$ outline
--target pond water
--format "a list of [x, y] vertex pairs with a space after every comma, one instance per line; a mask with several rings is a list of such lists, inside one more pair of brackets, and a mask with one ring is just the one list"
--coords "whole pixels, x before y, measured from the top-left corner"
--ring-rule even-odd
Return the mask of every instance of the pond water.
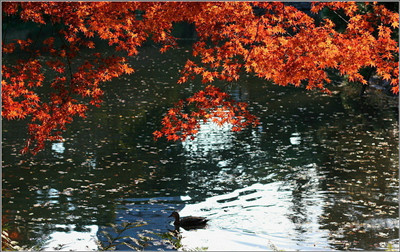
[[[66, 142], [50, 144], [35, 157], [17, 154], [25, 142], [26, 122], [3, 121], [2, 158], [2, 226], [21, 245], [49, 250], [95, 250], [102, 248], [160, 250], [189, 249], [206, 250], [338, 250], [356, 249], [367, 250], [384, 250], [398, 247], [399, 228], [398, 195], [398, 112], [392, 107], [382, 102], [373, 103], [338, 92], [330, 96], [293, 87], [279, 87], [247, 76], [225, 88], [236, 100], [249, 102], [251, 111], [260, 118], [260, 126], [239, 132], [230, 132], [230, 124], [219, 127], [210, 122], [204, 123], [195, 139], [179, 143], [153, 140], [152, 131], [160, 129], [162, 114], [176, 102], [198, 90], [199, 84], [175, 85], [180, 69], [189, 53], [187, 47], [160, 55], [154, 47], [148, 45], [133, 62], [137, 73], [108, 83], [103, 106], [92, 110], [86, 119], [76, 119], [65, 134]], [[206, 229], [173, 232], [172, 218], [167, 218], [173, 210], [179, 210], [182, 215], [198, 215], [211, 219]], [[108, 238], [114, 241], [109, 245]]]

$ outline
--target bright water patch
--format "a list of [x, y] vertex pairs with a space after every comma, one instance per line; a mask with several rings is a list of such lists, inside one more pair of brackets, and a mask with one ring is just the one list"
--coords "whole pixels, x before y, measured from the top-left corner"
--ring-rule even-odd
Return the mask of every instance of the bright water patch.
[[292, 219], [300, 214], [295, 211], [293, 196], [294, 191], [288, 186], [281, 182], [276, 182], [264, 185], [259, 183], [222, 195], [211, 197], [202, 202], [186, 205], [180, 212], [182, 216], [190, 215], [208, 217], [210, 221], [207, 229], [195, 231], [183, 231], [182, 243], [189, 249], [205, 247], [212, 251], [219, 250], [239, 250], [243, 251], [250, 250], [270, 250], [275, 248], [287, 250], [330, 250], [327, 231], [321, 230], [318, 222], [321, 215], [324, 195], [322, 194], [315, 195], [307, 201], [307, 205], [303, 210], [303, 215], [308, 217], [302, 222], [295, 223]]
[[182, 145], [187, 153], [192, 157], [201, 156], [206, 156], [211, 153], [221, 150], [232, 148], [234, 140], [234, 134], [231, 130], [233, 126], [232, 124], [226, 123], [220, 126], [210, 120], [205, 123], [201, 123], [199, 131], [195, 136], [195, 139], [182, 142]]
[[57, 153], [61, 153], [60, 154], [64, 153], [65, 150], [64, 143], [60, 142], [62, 143], [53, 143], [52, 146], [52, 150]]
[[290, 143], [293, 145], [299, 145], [301, 142], [301, 138], [300, 133], [295, 132], [294, 134], [293, 132], [290, 138]]
[[44, 251], [98, 251], [97, 238], [96, 234], [98, 230], [98, 225], [93, 225], [87, 226], [83, 229], [87, 230], [83, 232], [81, 227], [79, 231], [75, 231], [76, 225], [56, 225], [55, 227], [59, 229], [64, 229], [64, 231], [57, 231], [50, 234], [49, 238], [42, 249]]

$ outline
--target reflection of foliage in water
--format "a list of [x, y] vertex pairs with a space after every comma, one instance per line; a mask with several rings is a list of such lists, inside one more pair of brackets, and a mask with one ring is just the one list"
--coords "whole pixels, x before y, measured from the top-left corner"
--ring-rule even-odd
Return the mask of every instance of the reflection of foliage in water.
[[1, 250], [4, 251], [9, 251], [7, 250], [14, 251], [39, 251], [43, 250], [44, 245], [45, 247], [46, 240], [41, 241], [36, 244], [32, 247], [30, 247], [27, 245], [20, 245], [19, 242], [12, 240], [6, 230], [2, 230], [1, 237], [2, 242], [2, 246]]
[[[325, 158], [320, 165], [329, 174], [327, 179], [321, 183], [322, 189], [330, 193], [325, 207], [324, 214], [321, 218], [321, 228], [330, 230], [330, 242], [336, 249], [352, 249], [361, 248], [368, 249], [385, 248], [389, 246], [391, 237], [398, 237], [399, 228], [398, 223], [398, 201], [397, 197], [398, 189], [398, 126], [396, 120], [391, 115], [391, 97], [385, 97], [377, 93], [381, 100], [371, 100], [370, 96], [361, 99], [350, 94], [342, 94], [341, 97], [344, 108], [344, 113], [336, 115], [336, 120], [327, 127], [321, 128], [318, 132], [321, 149], [320, 151]], [[344, 119], [349, 115], [353, 118], [351, 123]]]
[[[112, 223], [107, 226], [107, 228], [111, 228], [111, 231], [102, 230], [100, 239], [97, 241], [99, 250], [104, 251], [124, 249], [123, 247], [118, 248], [119, 245], [123, 245], [133, 250], [144, 250], [145, 247], [157, 245], [159, 243], [163, 243], [167, 249], [179, 250], [188, 251], [192, 251], [192, 249], [185, 248], [181, 243], [182, 237], [181, 233], [176, 230], [170, 230], [167, 232], [161, 233], [148, 230], [143, 230], [142, 233], [138, 234], [139, 239], [132, 237], [133, 236], [124, 235], [125, 231], [146, 225], [148, 224], [144, 222], [127, 223], [129, 222], [122, 222], [122, 224], [118, 225]], [[194, 248], [193, 251], [200, 251], [207, 250], [206, 246], [199, 248]], [[154, 237], [162, 238], [160, 240], [154, 239]], [[105, 239], [107, 241], [102, 241]]]
[[166, 233], [161, 233], [157, 234], [158, 236], [164, 240], [172, 245], [173, 249], [180, 250], [183, 246], [181, 242], [182, 238], [182, 236], [179, 232], [174, 230], [175, 231], [164, 232]]
[[182, 244], [181, 242], [183, 237], [182, 236], [180, 232], [176, 230], [172, 230], [174, 231], [164, 232], [166, 233], [161, 233], [155, 234], [158, 236], [163, 239], [163, 241], [172, 245], [172, 249], [184, 251], [205, 251], [209, 248], [205, 247], [202, 247], [188, 248], [183, 245]]
[[141, 234], [139, 235], [140, 239], [138, 239], [128, 236], [124, 236], [123, 233], [128, 230], [146, 225], [146, 222], [139, 222], [131, 223], [123, 221], [121, 225], [117, 225], [113, 223], [110, 223], [109, 226], [112, 230], [113, 234], [104, 230], [101, 231], [101, 237], [106, 239], [106, 241], [98, 240], [98, 244], [99, 250], [103, 250], [106, 251], [111, 250], [115, 250], [118, 245], [124, 245], [131, 249], [136, 250], [141, 250], [148, 245], [147, 244], [148, 241], [152, 240], [152, 238]]

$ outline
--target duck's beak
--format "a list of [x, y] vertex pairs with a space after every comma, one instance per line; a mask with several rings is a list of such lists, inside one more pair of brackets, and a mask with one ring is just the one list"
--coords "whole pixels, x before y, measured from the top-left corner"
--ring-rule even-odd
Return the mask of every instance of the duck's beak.
[[170, 216], [167, 217], [173, 217], [172, 213]]

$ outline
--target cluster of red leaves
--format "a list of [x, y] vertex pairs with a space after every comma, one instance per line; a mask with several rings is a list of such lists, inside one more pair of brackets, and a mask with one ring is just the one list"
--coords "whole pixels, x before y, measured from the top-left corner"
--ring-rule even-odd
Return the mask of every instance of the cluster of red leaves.
[[[85, 117], [89, 104], [99, 106], [103, 92], [100, 87], [101, 83], [109, 81], [124, 74], [129, 74], [134, 71], [126, 62], [126, 58], [113, 56], [104, 57], [95, 52], [91, 60], [87, 60], [79, 66], [72, 69], [71, 63], [78, 55], [82, 47], [94, 48], [94, 42], [89, 38], [95, 36], [89, 32], [86, 16], [92, 16], [91, 21], [95, 23], [96, 6], [101, 8], [102, 2], [95, 5], [74, 3], [4, 3], [3, 10], [7, 15], [18, 14], [22, 20], [45, 24], [44, 15], [49, 15], [52, 23], [63, 22], [68, 28], [59, 31], [59, 37], [49, 37], [43, 40], [39, 50], [29, 46], [33, 43], [30, 39], [26, 40], [17, 40], [11, 43], [3, 44], [3, 52], [7, 54], [13, 53], [17, 49], [25, 51], [29, 58], [25, 60], [20, 60], [15, 64], [2, 66], [3, 79], [2, 84], [2, 117], [10, 120], [15, 119], [23, 119], [29, 116], [31, 121], [28, 126], [30, 136], [22, 152], [30, 152], [35, 154], [44, 147], [46, 141], [62, 140], [62, 132], [66, 130], [66, 125], [73, 121], [74, 116]], [[120, 42], [121, 49], [131, 49], [129, 54], [133, 54], [140, 42], [134, 44], [130, 39], [125, 46]], [[47, 95], [40, 97], [41, 89], [44, 83], [48, 84], [54, 91]], [[39, 56], [43, 53], [48, 53], [52, 56], [52, 60], [40, 61]], [[52, 70], [54, 78], [45, 81], [44, 70]], [[92, 31], [96, 31], [101, 38], [100, 33], [104, 27], [99, 23]], [[87, 36], [86, 40], [78, 36], [79, 32], [83, 32]], [[62, 44], [61, 48], [55, 45], [57, 41]], [[111, 40], [110, 36], [103, 36], [103, 38]], [[116, 11], [114, 6], [109, 11]]]
[[[330, 92], [324, 85], [331, 82], [326, 71], [330, 69], [336, 69], [351, 81], [367, 84], [367, 80], [362, 77], [360, 70], [366, 67], [375, 67], [378, 75], [391, 82], [393, 93], [398, 93], [398, 50], [398, 43], [393, 38], [394, 31], [399, 27], [399, 14], [388, 10], [383, 6], [373, 2], [373, 11], [365, 13], [360, 12], [356, 2], [342, 2], [314, 3], [312, 11], [317, 12], [324, 8], [330, 8], [334, 10], [343, 9], [349, 24], [344, 32], [336, 32], [334, 23], [327, 18], [317, 26], [314, 19], [293, 7], [279, 2], [263, 2], [253, 3], [244, 7], [242, 3], [234, 2], [232, 3], [207, 3], [203, 12], [197, 14], [195, 18], [196, 28], [201, 40], [195, 44], [193, 54], [201, 58], [201, 63], [196, 64], [192, 61], [188, 60], [179, 82], [183, 83], [200, 74], [204, 83], [210, 82], [216, 79], [229, 80], [237, 80], [243, 67], [247, 73], [253, 73], [257, 76], [272, 81], [276, 84], [285, 86], [291, 84], [296, 86], [305, 85], [307, 89], [320, 89], [325, 92]], [[261, 7], [265, 12], [262, 16], [255, 17], [251, 5]]]
[[[361, 3], [372, 7], [366, 12], [359, 9], [360, 3], [344, 2], [313, 3], [312, 11], [316, 13], [327, 7], [334, 11], [343, 10], [347, 26], [344, 32], [336, 32], [334, 23], [329, 18], [319, 24], [313, 18], [291, 6], [278, 2], [7, 2], [2, 4], [4, 16], [17, 16], [23, 21], [63, 28], [56, 32], [57, 36], [47, 38], [42, 41], [18, 40], [1, 44], [4, 55], [24, 51], [24, 58], [15, 63], [6, 62], [2, 67], [2, 91], [3, 105], [2, 116], [7, 119], [30, 118], [29, 132], [31, 136], [24, 150], [35, 153], [43, 148], [45, 141], [61, 139], [61, 133], [75, 116], [85, 116], [89, 105], [99, 106], [102, 95], [101, 84], [119, 76], [133, 72], [127, 57], [106, 56], [95, 53], [81, 64], [76, 60], [83, 48], [96, 50], [95, 37], [106, 40], [113, 50], [126, 52], [127, 56], [138, 55], [138, 48], [149, 38], [162, 45], [160, 51], [164, 52], [177, 44], [172, 34], [173, 23], [181, 22], [194, 23], [199, 40], [193, 46], [193, 56], [200, 60], [188, 60], [178, 82], [183, 83], [200, 75], [203, 82], [208, 83], [218, 79], [229, 81], [238, 80], [243, 71], [284, 86], [290, 84], [330, 92], [325, 86], [330, 81], [327, 70], [336, 69], [350, 80], [368, 84], [359, 71], [366, 67], [372, 67], [380, 77], [391, 82], [393, 92], [398, 94], [398, 43], [392, 38], [399, 26], [399, 14], [388, 10], [380, 3]], [[183, 139], [197, 130], [198, 124], [207, 114], [216, 118], [227, 117], [226, 121], [238, 126], [235, 130], [247, 125], [243, 121], [255, 122], [239, 103], [223, 101], [219, 96], [208, 95], [203, 102], [197, 97], [198, 111], [190, 114], [179, 114], [185, 103], [195, 104], [187, 99], [168, 114], [170, 121], [163, 121], [164, 129], [155, 133], [157, 138], [163, 134], [169, 139]], [[42, 96], [39, 88], [48, 84], [54, 92]], [[42, 52], [52, 56], [51, 60], [40, 60]], [[53, 74], [43, 75], [49, 68]], [[171, 116], [175, 112], [176, 120]]]
[[96, 66], [86, 62], [78, 68], [76, 72], [71, 76], [69, 81], [63, 74], [65, 71], [65, 65], [61, 60], [47, 61], [46, 64], [60, 76], [56, 76], [49, 84], [56, 91], [45, 97], [39, 98], [39, 93], [34, 92], [33, 89], [43, 85], [44, 75], [41, 71], [42, 66], [38, 60], [32, 59], [27, 61], [19, 60], [17, 64], [12, 67], [2, 66], [3, 77], [2, 84], [2, 96], [3, 100], [2, 109], [2, 117], [10, 120], [17, 119], [23, 119], [29, 115], [32, 121], [28, 125], [28, 129], [31, 137], [27, 140], [27, 144], [22, 151], [24, 153], [30, 150], [34, 154], [44, 148], [45, 141], [49, 141], [62, 140], [62, 131], [66, 130], [66, 124], [71, 123], [76, 115], [84, 118], [88, 108], [86, 104], [82, 102], [82, 98], [90, 97], [89, 104], [99, 106], [103, 92], [99, 87], [100, 83], [133, 71], [120, 57], [111, 57], [109, 58], [93, 60]]
[[156, 139], [164, 136], [169, 140], [179, 140], [183, 141], [189, 137], [194, 138], [194, 136], [198, 131], [202, 122], [204, 123], [209, 120], [221, 126], [226, 123], [233, 124], [232, 131], [239, 131], [250, 125], [255, 126], [259, 124], [258, 119], [247, 110], [247, 103], [231, 100], [229, 95], [218, 88], [211, 85], [208, 85], [205, 89], [196, 93], [192, 96], [186, 99], [179, 101], [173, 108], [169, 109], [167, 113], [162, 120], [163, 128], [159, 131], [155, 131], [153, 134]]

